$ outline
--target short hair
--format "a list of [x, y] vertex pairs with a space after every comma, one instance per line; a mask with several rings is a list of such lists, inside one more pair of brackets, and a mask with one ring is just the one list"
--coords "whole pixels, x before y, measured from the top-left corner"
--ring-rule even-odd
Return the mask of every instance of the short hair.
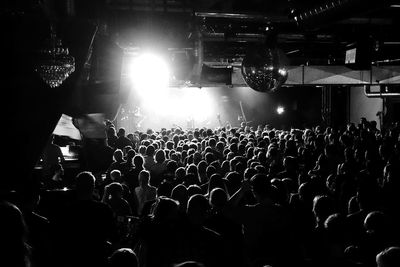
[[264, 195], [262, 196], [268, 195], [271, 191], [271, 185], [270, 181], [267, 176], [268, 175], [259, 173], [255, 175], [250, 179], [250, 182], [254, 193], [255, 193], [259, 195]]
[[158, 221], [164, 221], [169, 219], [173, 214], [178, 212], [179, 206], [179, 202], [170, 198], [164, 197], [159, 197], [154, 212], [154, 219]]
[[188, 195], [187, 189], [184, 185], [180, 184], [178, 184], [173, 188], [171, 192], [171, 196], [170, 197], [175, 200], [180, 201], [187, 201]]
[[210, 192], [210, 197], [209, 201], [212, 206], [219, 208], [224, 207], [228, 200], [228, 196], [226, 192], [221, 188], [217, 188], [219, 187], [212, 189], [211, 194]]
[[138, 261], [137, 257], [135, 253], [132, 249], [128, 248], [120, 248], [112, 253], [112, 254], [108, 259], [108, 261], [110, 265], [110, 267], [128, 267], [126, 266], [133, 267], [137, 267], [138, 265]]
[[114, 152], [113, 157], [114, 155], [114, 159], [119, 160], [117, 159], [122, 159], [123, 157], [123, 151], [120, 149], [116, 149]]
[[94, 189], [95, 185], [95, 178], [93, 174], [91, 172], [87, 171], [82, 171], [84, 172], [80, 172], [76, 177], [76, 189], [78, 192], [85, 193], [92, 193]]
[[196, 165], [194, 164], [190, 164], [187, 168], [186, 172], [187, 174], [191, 173], [195, 175], [199, 174], [198, 173], [198, 170]]
[[173, 265], [173, 267], [204, 267], [204, 265], [202, 263], [194, 261], [187, 261], [179, 263]]
[[209, 203], [207, 199], [204, 195], [200, 194], [195, 194], [189, 198], [187, 206], [187, 214], [203, 214], [208, 211], [210, 207]]
[[117, 182], [114, 182], [109, 185], [109, 192], [112, 197], [115, 197], [119, 195], [122, 195], [123, 191], [123, 186], [121, 184]]
[[142, 145], [140, 145], [138, 151], [140, 154], [144, 155], [146, 151], [146, 146]]
[[166, 148], [169, 149], [173, 149], [174, 147], [174, 142], [172, 141], [167, 141], [166, 144]]
[[207, 168], [207, 164], [206, 161], [202, 160], [197, 164], [197, 166], [198, 172], [201, 173], [205, 173]]
[[166, 165], [166, 168], [167, 172], [173, 173], [177, 170], [178, 166], [177, 162], [174, 160], [169, 160]]
[[165, 161], [166, 158], [164, 150], [160, 149], [158, 150], [157, 151], [155, 155], [155, 160], [157, 163], [161, 163]]
[[367, 215], [364, 220], [364, 228], [369, 232], [380, 232], [386, 230], [388, 225], [388, 221], [385, 213], [384, 213], [380, 211], [372, 211], [367, 214]]
[[390, 247], [385, 249], [376, 255], [376, 262], [378, 267], [395, 267], [400, 266], [400, 247]]
[[325, 220], [328, 216], [332, 214], [333, 208], [333, 203], [331, 198], [326, 195], [318, 195], [314, 197], [313, 202], [313, 211], [316, 217], [318, 218], [322, 218]]
[[136, 154], [136, 153], [132, 148], [128, 150], [127, 154], [127, 158], [133, 159]]
[[120, 170], [115, 169], [111, 171], [110, 174], [110, 175], [112, 179], [113, 180], [121, 178], [122, 175]]
[[153, 145], [149, 145], [146, 149], [145, 154], [148, 156], [153, 156], [155, 152], [155, 147]]
[[121, 127], [122, 128], [119, 128], [117, 135], [120, 136], [125, 136], [125, 128]]
[[343, 215], [339, 213], [335, 213], [330, 215], [326, 218], [326, 219], [324, 223], [324, 227], [328, 236], [331, 240], [335, 240], [342, 241], [345, 235], [346, 223], [345, 219], [347, 218]]
[[139, 155], [135, 155], [133, 159], [133, 163], [135, 166], [136, 167], [143, 166], [144, 162], [144, 159], [142, 155], [138, 154]]

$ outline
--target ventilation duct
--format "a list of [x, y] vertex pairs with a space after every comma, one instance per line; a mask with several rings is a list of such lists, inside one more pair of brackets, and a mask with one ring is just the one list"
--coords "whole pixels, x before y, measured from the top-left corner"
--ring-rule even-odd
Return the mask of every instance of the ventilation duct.
[[201, 83], [219, 83], [227, 85], [232, 85], [232, 71], [233, 71], [231, 67], [210, 67], [204, 64], [203, 64], [201, 72], [201, 77], [200, 79]]
[[360, 14], [366, 13], [370, 11], [388, 6], [390, 1], [386, 0], [364, 1], [366, 0], [335, 0], [333, 1], [329, 1], [306, 10], [296, 11], [292, 11], [291, 15], [298, 25], [304, 28], [312, 29], [316, 29], [324, 25]]

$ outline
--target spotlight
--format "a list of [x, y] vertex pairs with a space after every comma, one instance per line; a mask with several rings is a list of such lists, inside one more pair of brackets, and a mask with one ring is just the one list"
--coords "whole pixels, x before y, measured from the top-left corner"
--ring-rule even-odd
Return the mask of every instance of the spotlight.
[[138, 90], [148, 90], [153, 92], [157, 90], [164, 89], [168, 87], [169, 81], [169, 69], [167, 64], [165, 60], [161, 57], [154, 54], [149, 53], [145, 53], [136, 57], [132, 62], [130, 68], [130, 74], [134, 87]]
[[285, 108], [282, 106], [278, 106], [276, 110], [276, 111], [278, 115], [282, 115], [285, 111]]

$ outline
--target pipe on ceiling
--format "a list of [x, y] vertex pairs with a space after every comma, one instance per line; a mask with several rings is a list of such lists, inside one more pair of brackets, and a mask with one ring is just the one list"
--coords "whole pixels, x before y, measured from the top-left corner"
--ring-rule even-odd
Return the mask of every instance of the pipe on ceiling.
[[236, 13], [228, 13], [208, 12], [196, 12], [194, 14], [196, 17], [213, 18], [235, 19], [246, 20], [264, 21], [266, 22], [270, 21], [271, 18], [268, 17], [263, 15], [256, 14]]
[[366, 13], [373, 10], [382, 8], [390, 5], [390, 0], [377, 0], [373, 1], [357, 0], [332, 0], [318, 5], [312, 8], [298, 12], [294, 11], [292, 12], [291, 16], [296, 22], [299, 26], [310, 29], [317, 29], [324, 25], [338, 21], [347, 18]]

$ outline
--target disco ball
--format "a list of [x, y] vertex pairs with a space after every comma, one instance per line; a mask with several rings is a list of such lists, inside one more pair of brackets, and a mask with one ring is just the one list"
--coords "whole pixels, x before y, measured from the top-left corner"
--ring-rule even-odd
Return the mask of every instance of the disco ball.
[[288, 77], [288, 71], [287, 66], [288, 60], [283, 51], [277, 48], [273, 48], [260, 45], [248, 50], [242, 62], [241, 70], [243, 78], [249, 87], [260, 92], [273, 92], [280, 88], [286, 81]]

